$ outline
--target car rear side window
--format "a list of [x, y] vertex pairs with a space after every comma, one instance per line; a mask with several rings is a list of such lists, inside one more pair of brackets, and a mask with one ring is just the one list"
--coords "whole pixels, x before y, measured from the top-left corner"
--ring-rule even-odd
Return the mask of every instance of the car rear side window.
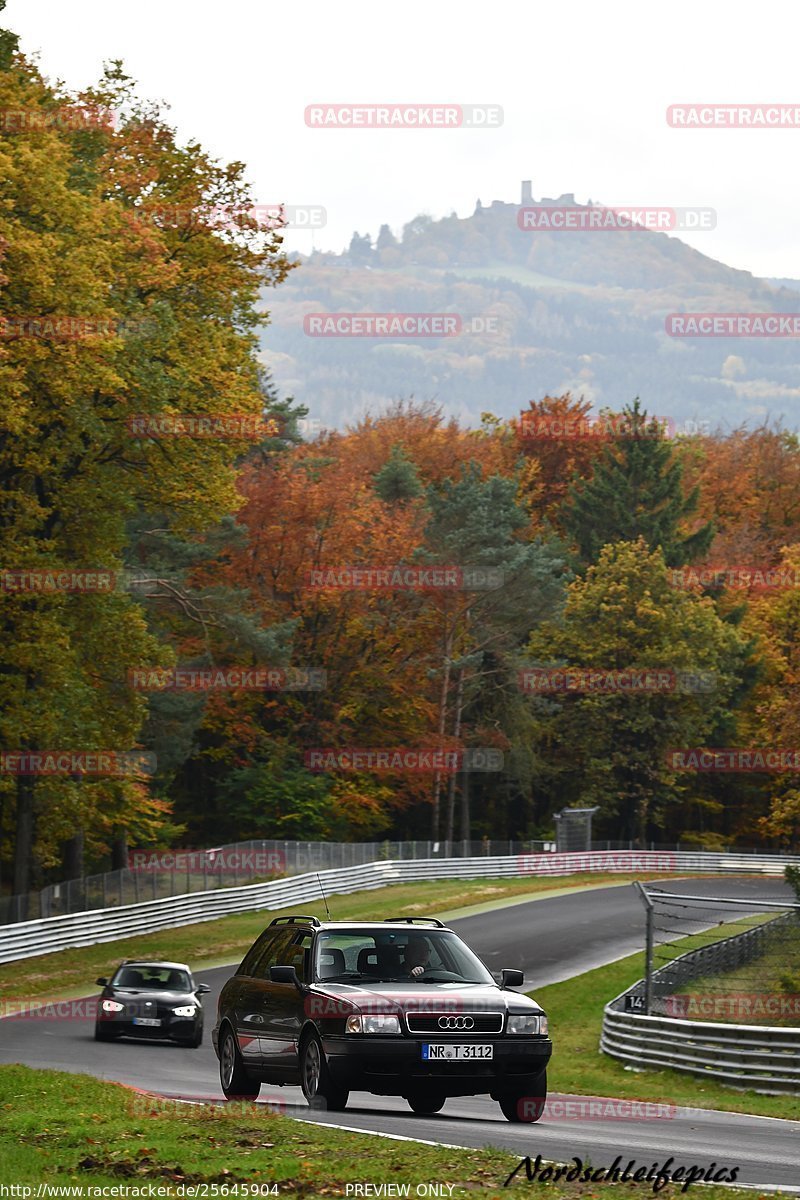
[[269, 970], [271, 966], [287, 964], [289, 946], [297, 930], [290, 927], [283, 927], [265, 946], [263, 951], [250, 972], [253, 977], [261, 979], [269, 979]]
[[268, 929], [259, 937], [247, 953], [236, 974], [251, 976], [256, 974], [255, 968], [269, 945], [277, 937], [277, 931], [273, 929]]

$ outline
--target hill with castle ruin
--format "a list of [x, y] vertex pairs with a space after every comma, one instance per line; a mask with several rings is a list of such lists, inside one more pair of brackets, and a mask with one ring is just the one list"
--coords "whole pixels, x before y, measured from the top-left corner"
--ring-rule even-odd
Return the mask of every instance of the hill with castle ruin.
[[[793, 312], [798, 308], [796, 280], [767, 281], [723, 264], [685, 244], [680, 236], [630, 224], [613, 229], [579, 227], [608, 218], [602, 204], [578, 204], [572, 194], [534, 200], [529, 183], [522, 183], [521, 202], [478, 202], [470, 218], [416, 216], [397, 237], [384, 225], [376, 238], [355, 234], [347, 253], [307, 255], [279, 291], [265, 297], [273, 320], [263, 336], [263, 357], [280, 389], [308, 406], [312, 420], [335, 428], [402, 397], [436, 401], [463, 420], [476, 425], [484, 411], [511, 417], [534, 398], [569, 391], [616, 410], [638, 394], [647, 408], [681, 422], [704, 421], [722, 429], [777, 418], [794, 429], [800, 396], [796, 339], [668, 336], [664, 324], [669, 313]], [[457, 313], [460, 333], [447, 337], [311, 336], [304, 318], [313, 313]], [[573, 228], [552, 228], [569, 219]]]

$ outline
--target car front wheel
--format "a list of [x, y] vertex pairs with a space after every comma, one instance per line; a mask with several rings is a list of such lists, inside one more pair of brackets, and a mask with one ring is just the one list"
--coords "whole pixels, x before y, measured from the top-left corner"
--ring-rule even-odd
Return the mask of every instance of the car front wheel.
[[245, 1070], [233, 1031], [230, 1026], [226, 1026], [221, 1041], [219, 1062], [220, 1066], [220, 1080], [222, 1089], [227, 1099], [238, 1099], [255, 1100], [259, 1095], [261, 1083], [253, 1079]]
[[499, 1098], [499, 1104], [502, 1112], [507, 1120], [513, 1123], [532, 1123], [538, 1121], [543, 1115], [546, 1103], [547, 1091], [547, 1074], [544, 1070], [538, 1078], [534, 1087], [529, 1087], [525, 1093], [516, 1092], [507, 1094]]
[[437, 1113], [443, 1108], [446, 1097], [439, 1095], [414, 1095], [407, 1097], [407, 1101], [413, 1112], [422, 1115], [431, 1115]]
[[97, 1024], [96, 1022], [94, 1035], [95, 1041], [108, 1041], [115, 1040], [119, 1035], [118, 1030], [111, 1028], [107, 1025]]
[[335, 1087], [331, 1079], [321, 1044], [318, 1038], [312, 1034], [307, 1037], [302, 1046], [301, 1053], [301, 1084], [304, 1095], [311, 1108], [332, 1111], [341, 1111], [346, 1107], [350, 1091]]

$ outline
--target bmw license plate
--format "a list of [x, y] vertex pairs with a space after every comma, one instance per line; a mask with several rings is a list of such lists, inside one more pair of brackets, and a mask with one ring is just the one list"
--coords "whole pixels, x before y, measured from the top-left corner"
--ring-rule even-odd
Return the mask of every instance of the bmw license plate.
[[422, 1048], [422, 1059], [427, 1061], [438, 1060], [455, 1060], [459, 1061], [480, 1059], [482, 1060], [493, 1059], [493, 1044], [429, 1044], [423, 1043]]
[[152, 1027], [157, 1026], [161, 1026], [162, 1022], [161, 1019], [137, 1017], [133, 1017], [132, 1022], [133, 1024], [139, 1026], [147, 1026]]

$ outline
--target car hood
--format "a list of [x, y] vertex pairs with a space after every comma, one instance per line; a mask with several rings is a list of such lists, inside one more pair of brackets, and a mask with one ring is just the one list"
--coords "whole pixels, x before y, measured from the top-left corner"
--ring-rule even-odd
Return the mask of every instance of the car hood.
[[128, 988], [106, 988], [103, 993], [104, 997], [117, 1000], [121, 1002], [135, 1001], [139, 1004], [150, 1002], [154, 1004], [180, 1006], [184, 1006], [192, 1004], [199, 1005], [199, 1000], [194, 993], [188, 993], [184, 991], [175, 991]]
[[543, 1011], [533, 999], [521, 993], [486, 985], [395, 983], [377, 983], [366, 985], [321, 982], [312, 986], [312, 993], [319, 996], [321, 1000], [326, 997], [341, 1004], [343, 1008], [375, 1012], [420, 1011], [441, 1012], [506, 1011], [539, 1013]]

